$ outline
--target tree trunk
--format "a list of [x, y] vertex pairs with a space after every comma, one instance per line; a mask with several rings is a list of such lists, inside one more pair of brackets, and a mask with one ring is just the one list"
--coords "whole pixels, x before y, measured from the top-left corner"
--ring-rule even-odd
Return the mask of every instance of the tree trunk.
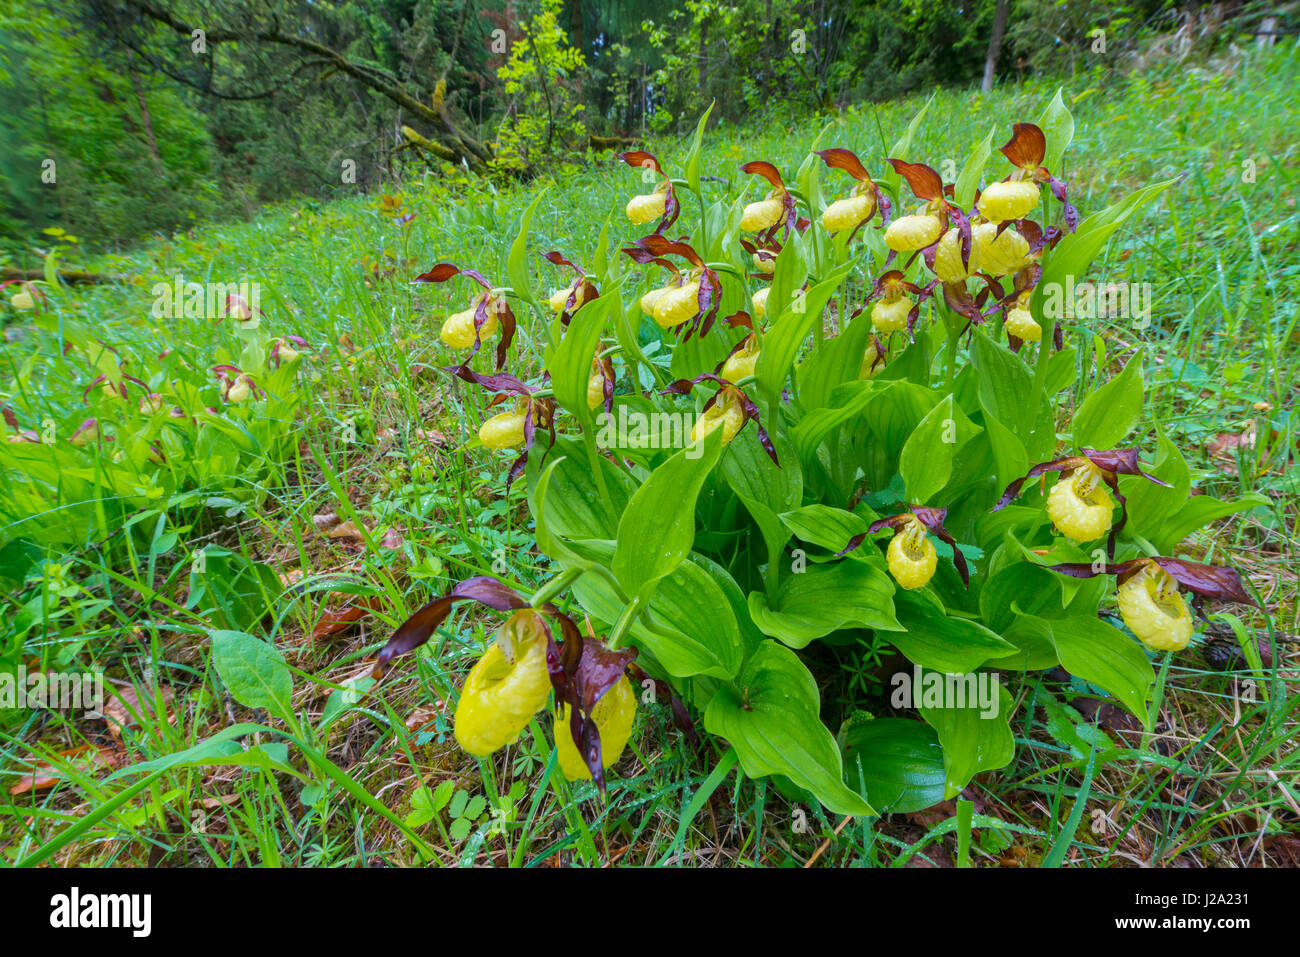
[[144, 136], [156, 170], [161, 177], [165, 172], [165, 168], [161, 158], [154, 131], [152, 118], [143, 86], [139, 75], [134, 68], [134, 58], [132, 58], [130, 72], [130, 79], [140, 112]]
[[709, 22], [707, 16], [700, 20], [700, 43], [698, 73], [698, 86], [701, 94], [704, 94], [707, 80], [708, 40], [708, 30]]
[[992, 32], [986, 58], [981, 90], [986, 93], [991, 91], [993, 87], [997, 63], [1007, 23], [1009, 5], [1008, 0], [998, 0], [996, 8]]

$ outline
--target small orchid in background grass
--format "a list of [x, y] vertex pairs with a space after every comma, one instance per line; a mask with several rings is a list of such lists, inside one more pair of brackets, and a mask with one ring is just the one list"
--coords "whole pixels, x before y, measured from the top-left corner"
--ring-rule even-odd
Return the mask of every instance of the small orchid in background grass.
[[[1157, 466], [1140, 465], [1141, 438], [1129, 438], [1144, 397], [1138, 358], [1111, 385], [1081, 384], [1061, 326], [1032, 313], [1042, 281], [1082, 276], [1109, 238], [1160, 192], [1157, 183], [1090, 217], [1081, 219], [1045, 162], [1064, 153], [1073, 124], [1059, 96], [1039, 124], [1017, 123], [1002, 151], [1015, 171], [979, 190], [993, 140], [977, 145], [953, 185], [910, 150], [910, 131], [888, 158], [831, 147], [805, 156], [793, 190], [773, 163], [754, 160], [740, 169], [767, 182], [766, 195], [746, 203], [748, 184], [701, 176], [701, 124], [683, 163], [684, 179], [671, 181], [651, 153], [622, 154], [654, 187], [627, 204], [634, 226], [659, 221], [654, 234], [610, 240], [547, 260], [573, 273], [547, 305], [526, 287], [527, 212], [506, 263], [516, 298], [536, 305], [520, 326], [540, 325], [544, 369], [540, 386], [470, 370], [471, 352], [447, 370], [499, 397], [479, 432], [485, 446], [518, 449], [505, 486], [526, 475], [528, 506], [551, 576], [531, 603], [494, 585], [464, 585], [419, 611], [393, 635], [380, 663], [423, 642], [461, 596], [516, 615], [465, 682], [457, 736], [473, 754], [489, 754], [516, 737], [552, 696], [558, 706], [555, 736], [560, 767], [568, 776], [602, 775], [626, 742], [637, 705], [624, 685], [633, 649], [648, 681], [673, 693], [674, 714], [700, 713], [705, 730], [732, 747], [744, 776], [776, 776], [783, 788], [847, 816], [881, 813], [913, 786], [887, 774], [833, 735], [876, 707], [858, 696], [882, 684], [886, 645], [926, 671], [956, 672], [1063, 665], [1144, 719], [1157, 683], [1151, 662], [1130, 636], [1103, 620], [1101, 588], [1042, 589], [1047, 567], [1071, 575], [1117, 574], [1119, 612], [1142, 643], [1177, 651], [1195, 635], [1179, 589], [1201, 597], [1242, 601], [1235, 572], [1157, 554], [1144, 532], [1170, 553], [1198, 523], [1147, 520], [1173, 486], [1168, 453]], [[887, 741], [955, 796], [977, 773], [1005, 766], [1015, 752], [1010, 714], [921, 707], [889, 720], [907, 728]], [[856, 669], [833, 668], [809, 645], [823, 641], [838, 649], [870, 648]], [[583, 637], [548, 601], [567, 589], [593, 628]], [[855, 185], [823, 206], [817, 178], [823, 167], [850, 175]], [[658, 427], [654, 441], [608, 441], [613, 421]], [[464, 319], [460, 343], [473, 345], [492, 290], [481, 280], [480, 302]], [[1014, 502], [1030, 479], [1060, 475], [1040, 506]], [[556, 664], [577, 649], [601, 677], [582, 695], [579, 666]], [[1107, 560], [1084, 565], [1081, 545], [1105, 537]], [[676, 202], [683, 187], [700, 198], [698, 220]], [[1075, 385], [1088, 396], [1070, 421], [1068, 400]], [[920, 206], [897, 210], [905, 183]], [[1081, 452], [1065, 455], [1058, 436], [1067, 434]], [[871, 290], [859, 307], [850, 289]]]

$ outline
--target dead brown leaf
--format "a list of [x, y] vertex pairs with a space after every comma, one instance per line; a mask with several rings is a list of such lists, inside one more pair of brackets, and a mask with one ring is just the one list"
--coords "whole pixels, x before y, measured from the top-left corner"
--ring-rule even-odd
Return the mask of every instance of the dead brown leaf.
[[[102, 711], [102, 716], [114, 738], [121, 742], [124, 729], [139, 727], [145, 717], [154, 718], [155, 697], [151, 689], [144, 689], [143, 695], [132, 685], [115, 685], [110, 692]], [[166, 720], [171, 723], [174, 692], [170, 687], [162, 686], [157, 690], [166, 714]]]
[[[122, 757], [119, 753], [104, 747], [86, 745], [60, 752], [57, 756], [71, 763], [75, 770], [85, 773], [102, 770], [110, 770], [121, 763]], [[46, 759], [37, 759], [29, 776], [25, 776], [9, 788], [8, 795], [17, 796], [50, 789], [68, 778], [65, 772]]]
[[365, 538], [364, 534], [354, 521], [349, 520], [340, 524], [333, 528], [328, 533], [328, 537], [335, 540], [339, 540], [351, 542], [364, 542]]

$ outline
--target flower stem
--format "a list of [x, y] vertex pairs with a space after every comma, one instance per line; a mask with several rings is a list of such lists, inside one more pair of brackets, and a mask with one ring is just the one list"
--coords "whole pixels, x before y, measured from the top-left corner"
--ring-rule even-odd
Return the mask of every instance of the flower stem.
[[607, 645], [610, 650], [617, 650], [622, 646], [624, 635], [640, 614], [644, 607], [641, 602], [641, 596], [637, 596], [627, 605], [623, 613], [610, 632], [607, 641]]
[[582, 568], [572, 567], [566, 569], [539, 588], [531, 597], [530, 604], [535, 608], [540, 607], [548, 602], [556, 595], [571, 585], [582, 573]]

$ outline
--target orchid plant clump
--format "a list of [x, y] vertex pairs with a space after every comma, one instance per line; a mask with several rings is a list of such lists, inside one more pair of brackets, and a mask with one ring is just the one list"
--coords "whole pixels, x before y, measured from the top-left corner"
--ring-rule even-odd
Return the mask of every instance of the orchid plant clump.
[[[549, 706], [560, 771], [599, 784], [635, 732], [639, 682], [661, 694], [683, 730], [697, 722], [732, 748], [746, 776], [771, 776], [785, 793], [851, 816], [922, 807], [958, 793], [976, 773], [1005, 766], [1014, 754], [1009, 694], [993, 718], [973, 702], [928, 704], [873, 719], [874, 700], [834, 713], [822, 701], [825, 672], [814, 642], [871, 661], [886, 644], [926, 675], [1037, 671], [1060, 666], [1103, 690], [1150, 727], [1155, 657], [1185, 648], [1197, 630], [1192, 610], [1207, 601], [1252, 602], [1235, 570], [1175, 556], [1185, 537], [1203, 524], [1255, 504], [1195, 496], [1186, 463], [1169, 440], [1136, 432], [1144, 391], [1140, 351], [1108, 382], [1092, 381], [1072, 414], [1067, 401], [1085, 365], [1073, 340], [1092, 333], [1044, 307], [1051, 287], [1083, 275], [1108, 238], [1167, 185], [1153, 184], [1083, 220], [1070, 200], [1062, 168], [1074, 123], [1058, 93], [1037, 123], [1017, 122], [999, 153], [1010, 164], [990, 173], [994, 133], [973, 149], [953, 184], [912, 154], [910, 129], [886, 156], [865, 157], [842, 147], [814, 150], [793, 171], [756, 157], [725, 185], [704, 189], [703, 118], [677, 178], [651, 153], [621, 156], [647, 183], [626, 205], [627, 242], [613, 249], [610, 222], [585, 257], [544, 253], [561, 274], [552, 293], [533, 293], [528, 262], [529, 207], [503, 268], [509, 287], [492, 287], [482, 274], [441, 263], [419, 281], [474, 280], [472, 306], [446, 320], [447, 372], [503, 404], [478, 430], [482, 446], [510, 452], [509, 481], [523, 478], [538, 545], [555, 574], [531, 599], [497, 578], [472, 578], [415, 612], [382, 651], [380, 670], [426, 641], [463, 599], [510, 615], [462, 688], [455, 732], [466, 751], [483, 757], [512, 742]], [[515, 331], [541, 349], [544, 371], [525, 379], [504, 371]], [[570, 616], [582, 612], [593, 630], [582, 634]], [[481, 346], [501, 335], [492, 363]]]
[[[196, 355], [164, 317], [168, 341], [175, 337], [176, 348], [143, 348], [131, 337], [110, 345], [95, 324], [69, 313], [52, 283], [26, 284], [9, 302], [33, 313], [33, 325], [62, 342], [61, 361], [44, 365], [30, 361], [17, 371], [7, 391], [15, 400], [0, 407], [0, 471], [14, 478], [0, 504], [0, 516], [23, 534], [35, 534], [33, 516], [41, 517], [40, 537], [47, 542], [69, 543], [108, 535], [129, 512], [160, 507], [228, 477], [237, 478], [227, 499], [233, 507], [262, 493], [257, 480], [288, 458], [300, 401], [306, 339], [285, 330], [279, 318], [269, 319], [241, 295], [228, 295], [212, 321], [229, 340], [206, 356]], [[32, 401], [29, 397], [61, 393], [76, 397], [66, 408]], [[49, 388], [53, 381], [68, 388]]]

